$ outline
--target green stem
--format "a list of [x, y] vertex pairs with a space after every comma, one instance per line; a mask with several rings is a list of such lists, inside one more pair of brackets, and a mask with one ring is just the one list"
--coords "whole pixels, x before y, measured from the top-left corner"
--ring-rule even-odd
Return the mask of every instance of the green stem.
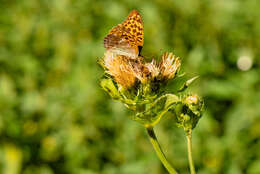
[[188, 156], [189, 163], [190, 169], [190, 173], [192, 174], [196, 174], [196, 173], [192, 157], [192, 142], [191, 138], [192, 140], [191, 132], [186, 135], [187, 141]]
[[146, 128], [149, 136], [149, 138], [157, 155], [164, 166], [170, 174], [178, 174], [177, 172], [170, 164], [167, 160], [159, 144], [153, 129], [153, 127], [148, 127]]

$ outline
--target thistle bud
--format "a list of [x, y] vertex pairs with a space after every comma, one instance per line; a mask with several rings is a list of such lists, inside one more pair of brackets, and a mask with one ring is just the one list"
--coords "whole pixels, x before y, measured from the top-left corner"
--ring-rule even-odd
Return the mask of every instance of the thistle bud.
[[182, 102], [178, 104], [174, 110], [171, 111], [175, 114], [175, 117], [177, 126], [182, 127], [183, 127], [186, 132], [186, 133], [190, 133], [192, 129], [194, 129], [202, 115], [203, 107], [204, 104], [202, 100], [196, 95], [189, 95], [182, 98]]

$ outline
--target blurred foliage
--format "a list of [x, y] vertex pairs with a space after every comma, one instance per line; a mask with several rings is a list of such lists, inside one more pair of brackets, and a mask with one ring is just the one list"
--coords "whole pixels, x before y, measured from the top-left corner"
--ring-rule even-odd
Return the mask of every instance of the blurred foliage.
[[[205, 98], [205, 113], [193, 133], [193, 149], [195, 164], [199, 174], [214, 174], [218, 173], [233, 174], [260, 174], [260, 168], [260, 58], [260, 0], [220, 0], [216, 1], [204, 0], [160, 0], [150, 1], [124, 0], [120, 1], [86, 0], [18, 0], [11, 1], [1, 0], [0, 5], [0, 165], [0, 173], [7, 174], [144, 174], [157, 174], [166, 173], [153, 151], [142, 126], [127, 117], [128, 113], [122, 104], [111, 100], [109, 96], [102, 91], [98, 80], [102, 75], [102, 69], [97, 64], [97, 59], [104, 55], [103, 38], [113, 26], [123, 21], [132, 9], [138, 9], [143, 16], [145, 31], [145, 42], [142, 54], [148, 58], [157, 57], [165, 51], [172, 51], [183, 60], [183, 70], [190, 76], [199, 75], [200, 79], [192, 85], [191, 90], [197, 92]], [[170, 116], [166, 116], [156, 128], [159, 140], [169, 159], [181, 173], [188, 173], [188, 164], [184, 132], [172, 124]]]

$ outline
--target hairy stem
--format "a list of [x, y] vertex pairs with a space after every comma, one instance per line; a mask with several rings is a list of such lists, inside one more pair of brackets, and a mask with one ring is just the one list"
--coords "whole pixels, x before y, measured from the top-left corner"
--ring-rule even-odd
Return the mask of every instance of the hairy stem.
[[192, 174], [196, 174], [196, 173], [193, 161], [192, 154], [192, 142], [191, 138], [192, 140], [191, 132], [186, 135], [187, 141], [188, 156], [189, 163], [190, 169], [190, 173]]
[[164, 166], [170, 174], [178, 174], [177, 172], [170, 164], [167, 160], [159, 144], [153, 129], [153, 127], [148, 127], [146, 128], [149, 136], [149, 138], [157, 155]]

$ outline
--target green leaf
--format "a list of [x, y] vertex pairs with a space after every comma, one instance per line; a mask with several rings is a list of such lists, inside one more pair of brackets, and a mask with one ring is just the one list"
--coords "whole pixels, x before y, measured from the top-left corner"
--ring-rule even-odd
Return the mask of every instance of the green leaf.
[[191, 83], [195, 81], [199, 76], [196, 76], [186, 81], [181, 87], [178, 91], [178, 92], [182, 92], [186, 90], [187, 89], [190, 84], [191, 86]]
[[101, 86], [112, 98], [117, 99], [121, 99], [121, 96], [118, 90], [114, 84], [112, 79], [108, 78], [105, 78], [101, 80], [100, 84]]
[[180, 102], [180, 100], [178, 96], [171, 94], [165, 94], [155, 100], [155, 101], [151, 103], [146, 105], [146, 108], [144, 112], [140, 112], [135, 115], [132, 119], [139, 122], [143, 124], [147, 127], [156, 125], [160, 120], [163, 115], [168, 112], [169, 109], [173, 107], [176, 103]]

